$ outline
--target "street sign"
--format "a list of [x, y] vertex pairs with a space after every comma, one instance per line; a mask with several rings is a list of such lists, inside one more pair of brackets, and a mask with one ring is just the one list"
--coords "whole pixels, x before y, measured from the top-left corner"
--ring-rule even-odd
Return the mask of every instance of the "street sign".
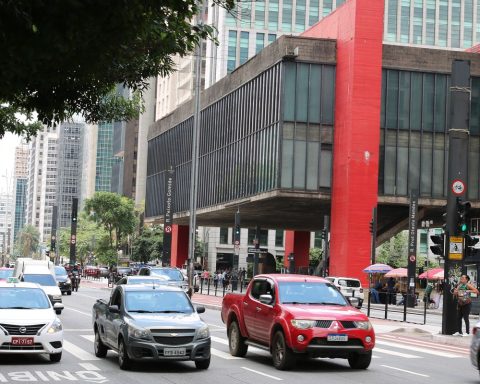
[[165, 226], [165, 233], [171, 233], [172, 231], [172, 227], [170, 225], [166, 225], [168, 226]]
[[454, 195], [462, 195], [465, 191], [465, 185], [463, 181], [458, 179], [457, 179], [453, 181], [452, 186], [452, 191]]
[[248, 246], [247, 253], [261, 253], [268, 252], [268, 249], [266, 248], [257, 248], [249, 247]]
[[462, 237], [458, 237], [452, 236], [450, 237], [449, 248], [449, 259], [452, 260], [462, 260], [463, 254], [463, 241]]

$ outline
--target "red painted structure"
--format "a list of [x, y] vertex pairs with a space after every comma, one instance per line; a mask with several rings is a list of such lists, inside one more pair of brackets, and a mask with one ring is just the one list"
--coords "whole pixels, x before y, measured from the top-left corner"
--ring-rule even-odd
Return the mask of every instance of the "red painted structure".
[[187, 263], [188, 257], [189, 226], [181, 225], [175, 225], [175, 223], [172, 227], [171, 255], [171, 260], [170, 265], [180, 267]]
[[311, 232], [305, 231], [285, 231], [285, 250], [284, 265], [289, 268], [290, 264], [288, 260], [289, 253], [294, 253], [295, 257], [295, 267], [297, 268], [300, 266], [308, 266], [309, 264], [310, 233]]
[[337, 56], [335, 98], [335, 120], [333, 157], [333, 176], [331, 214], [330, 275], [343, 275], [360, 277], [366, 285], [368, 277], [361, 272], [370, 262], [370, 242], [369, 223], [371, 219], [372, 209], [377, 204], [380, 131], [382, 64], [382, 53], [384, 1], [360, 0], [350, 0], [301, 35], [307, 37], [332, 38], [337, 40]]

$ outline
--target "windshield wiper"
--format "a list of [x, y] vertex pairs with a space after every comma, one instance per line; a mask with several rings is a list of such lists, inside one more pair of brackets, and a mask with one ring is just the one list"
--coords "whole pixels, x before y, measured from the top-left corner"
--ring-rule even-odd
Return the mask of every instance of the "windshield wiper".
[[282, 304], [310, 304], [305, 302], [289, 301], [291, 302], [282, 302]]
[[128, 312], [143, 313], [154, 313], [154, 311], [147, 310], [143, 310], [140, 309], [136, 310], [128, 310]]
[[164, 310], [160, 311], [154, 311], [157, 313], [187, 313], [186, 311], [172, 310]]
[[16, 306], [14, 307], [2, 307], [2, 309], [35, 309], [37, 308], [27, 307], [20, 306]]
[[333, 302], [318, 302], [320, 303], [316, 303], [314, 304], [324, 305], [341, 306], [346, 306], [346, 304], [339, 303]]

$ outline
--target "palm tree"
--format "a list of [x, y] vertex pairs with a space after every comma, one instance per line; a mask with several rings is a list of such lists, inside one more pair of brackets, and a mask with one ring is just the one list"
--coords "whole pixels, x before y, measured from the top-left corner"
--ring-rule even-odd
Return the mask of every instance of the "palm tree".
[[32, 255], [37, 253], [40, 238], [40, 234], [37, 228], [31, 225], [26, 225], [20, 232], [16, 241], [15, 247], [19, 252], [19, 257], [31, 257]]

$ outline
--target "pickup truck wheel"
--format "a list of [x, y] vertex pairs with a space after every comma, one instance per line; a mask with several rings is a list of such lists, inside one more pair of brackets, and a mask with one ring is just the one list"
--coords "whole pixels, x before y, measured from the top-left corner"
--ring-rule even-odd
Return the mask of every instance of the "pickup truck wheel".
[[204, 370], [208, 369], [210, 364], [210, 356], [208, 359], [195, 361], [195, 365], [197, 369]]
[[95, 329], [94, 349], [95, 355], [97, 357], [104, 358], [107, 354], [108, 348], [104, 345], [102, 341], [99, 333], [97, 329]]
[[295, 363], [296, 359], [294, 354], [291, 349], [287, 346], [283, 332], [277, 331], [273, 337], [272, 350], [272, 354], [273, 364], [276, 369], [281, 370], [288, 370], [292, 368]]
[[122, 370], [129, 370], [132, 364], [132, 362], [129, 356], [128, 355], [127, 348], [125, 342], [122, 340], [120, 340], [119, 343], [118, 355], [118, 359], [119, 365]]
[[60, 361], [62, 356], [62, 352], [58, 353], [54, 353], [49, 355], [50, 361], [53, 362], [58, 362]]
[[348, 357], [348, 361], [351, 368], [354, 369], [367, 369], [369, 366], [371, 362], [372, 356], [372, 351], [368, 351], [367, 353], [353, 353]]
[[241, 334], [237, 321], [232, 321], [229, 327], [228, 332], [229, 346], [229, 350], [231, 355], [237, 357], [243, 357], [247, 354], [248, 346], [245, 342], [245, 340]]

